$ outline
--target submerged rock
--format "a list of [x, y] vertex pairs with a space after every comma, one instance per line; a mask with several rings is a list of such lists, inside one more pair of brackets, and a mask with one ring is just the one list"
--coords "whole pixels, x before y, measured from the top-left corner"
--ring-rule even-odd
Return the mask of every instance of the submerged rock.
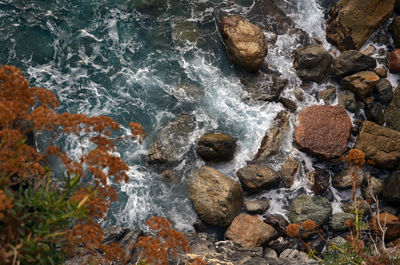
[[296, 50], [294, 58], [293, 66], [296, 70], [297, 75], [303, 80], [310, 81], [321, 82], [325, 76], [329, 69], [332, 62], [332, 56], [321, 46], [308, 46]]
[[233, 159], [234, 154], [236, 147], [236, 139], [226, 134], [218, 133], [209, 133], [211, 134], [206, 134], [201, 137], [198, 142], [196, 152], [203, 160], [213, 162], [229, 161]]
[[276, 101], [280, 98], [281, 93], [287, 85], [288, 81], [274, 74], [269, 74], [258, 72], [257, 74], [251, 73], [246, 73], [246, 75], [240, 78], [243, 85], [244, 89], [247, 93], [249, 98], [259, 101]]
[[296, 129], [295, 138], [296, 143], [304, 150], [327, 159], [338, 158], [347, 150], [347, 142], [350, 136], [352, 125], [350, 118], [344, 108], [340, 106], [320, 106], [311, 106], [304, 109], [298, 114], [299, 125]]
[[234, 64], [236, 64], [250, 71], [255, 72], [259, 70], [263, 62], [268, 50], [267, 42], [262, 30], [242, 17], [237, 15], [231, 15], [221, 19], [220, 23], [222, 32], [222, 36], [225, 44], [228, 55]]
[[387, 126], [395, 130], [400, 131], [400, 87], [397, 87], [395, 91], [394, 92], [393, 97], [389, 103], [385, 108], [385, 112], [386, 122]]
[[271, 226], [265, 223], [257, 217], [245, 214], [240, 214], [234, 219], [230, 225], [225, 233], [225, 238], [239, 244], [244, 247], [256, 247], [264, 245], [272, 239], [277, 236], [277, 231]]
[[272, 156], [277, 154], [283, 139], [285, 135], [289, 128], [289, 111], [282, 111], [277, 114], [274, 120], [270, 130], [266, 134], [263, 139], [257, 153], [252, 161], [259, 162], [264, 162], [268, 160]]
[[237, 216], [240, 212], [243, 205], [243, 192], [240, 184], [219, 171], [210, 167], [203, 166], [199, 171], [192, 179], [189, 186], [189, 194], [195, 209], [202, 221], [215, 226], [226, 226], [230, 224], [236, 215]]
[[349, 90], [356, 94], [358, 97], [362, 99], [366, 97], [373, 90], [374, 86], [378, 83], [380, 79], [378, 75], [374, 72], [370, 71], [362, 71], [347, 77], [343, 78], [340, 83], [343, 90]]
[[160, 130], [153, 145], [148, 152], [148, 158], [147, 162], [150, 164], [170, 164], [179, 162], [182, 156], [181, 149], [187, 145], [187, 139], [194, 128], [194, 122], [191, 116], [187, 114], [182, 114], [174, 121], [169, 124]]
[[192, 44], [196, 43], [200, 46], [204, 45], [205, 44], [205, 40], [202, 36], [202, 32], [201, 31], [195, 22], [189, 21], [178, 21], [174, 23], [174, 25], [172, 35], [173, 40], [175, 45], [179, 46], [183, 46], [187, 43], [191, 43]]
[[318, 196], [312, 196], [303, 194], [297, 197], [292, 203], [290, 207], [289, 219], [291, 223], [301, 223], [308, 219], [314, 221], [318, 225], [320, 225], [327, 221], [332, 214], [332, 206], [328, 200], [322, 197]]
[[394, 7], [394, 0], [339, 0], [333, 8], [329, 12], [330, 18], [326, 30], [328, 41], [334, 44], [342, 51], [352, 49], [359, 50], [372, 33], [392, 15]]
[[335, 61], [333, 65], [333, 70], [336, 76], [344, 76], [358, 72], [375, 68], [376, 64], [376, 59], [372, 57], [368, 56], [357, 50], [347, 50], [342, 53]]
[[238, 177], [242, 184], [244, 189], [253, 193], [259, 192], [266, 189], [269, 189], [278, 187], [280, 182], [280, 178], [278, 174], [274, 170], [267, 166], [263, 165], [250, 165], [240, 168], [236, 173], [237, 177]]
[[366, 158], [371, 160], [374, 162], [375, 166], [390, 169], [394, 168], [400, 160], [400, 132], [381, 126], [380, 126], [373, 122], [369, 121], [364, 121], [362, 127], [362, 128], [356, 143], [355, 148], [362, 150], [365, 154]]

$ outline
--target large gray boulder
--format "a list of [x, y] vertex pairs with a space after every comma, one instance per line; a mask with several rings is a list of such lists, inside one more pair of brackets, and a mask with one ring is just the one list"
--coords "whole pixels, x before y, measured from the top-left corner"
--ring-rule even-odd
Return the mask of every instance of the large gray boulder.
[[230, 224], [236, 215], [237, 216], [240, 212], [243, 205], [243, 191], [239, 183], [235, 182], [235, 181], [219, 171], [210, 167], [203, 166], [193, 177], [190, 182], [189, 189], [190, 199], [191, 199], [195, 209], [201, 220], [211, 225], [224, 227]]
[[303, 194], [297, 197], [292, 203], [290, 207], [289, 218], [291, 223], [301, 223], [308, 219], [314, 221], [318, 225], [320, 225], [327, 221], [332, 214], [332, 206], [330, 202], [326, 198], [318, 196], [312, 196]]
[[370, 56], [368, 56], [357, 50], [347, 50], [342, 53], [335, 61], [333, 65], [333, 70], [336, 76], [343, 76], [356, 73], [357, 72], [371, 69], [375, 68], [376, 64], [376, 59]]
[[356, 143], [355, 148], [362, 150], [365, 154], [366, 158], [373, 161], [375, 166], [388, 169], [393, 169], [397, 165], [400, 160], [400, 132], [376, 124], [376, 123], [369, 121], [364, 121]]
[[321, 82], [325, 76], [329, 69], [332, 62], [332, 56], [321, 46], [308, 46], [296, 50], [294, 58], [293, 66], [296, 70], [297, 75], [303, 80], [310, 81]]
[[250, 165], [240, 168], [236, 173], [236, 174], [242, 184], [244, 189], [250, 192], [254, 193], [259, 192], [266, 189], [276, 188], [280, 183], [280, 177], [274, 170], [267, 166], [263, 165]]
[[235, 15], [229, 15], [229, 16], [222, 18], [220, 22], [222, 35], [228, 55], [233, 63], [238, 65], [250, 71], [255, 72], [259, 70], [263, 62], [268, 50], [267, 42], [263, 32], [259, 27], [251, 23], [241, 16]]

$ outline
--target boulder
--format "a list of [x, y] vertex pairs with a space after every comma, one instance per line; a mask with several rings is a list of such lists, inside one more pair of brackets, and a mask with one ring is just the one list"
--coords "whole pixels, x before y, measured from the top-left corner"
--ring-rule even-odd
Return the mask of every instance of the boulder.
[[378, 125], [376, 123], [369, 121], [364, 121], [356, 143], [355, 148], [362, 150], [365, 154], [366, 158], [373, 161], [375, 166], [388, 169], [392, 169], [397, 165], [400, 160], [400, 132]]
[[263, 214], [269, 209], [270, 205], [270, 203], [268, 199], [263, 199], [265, 200], [255, 200], [249, 201], [251, 200], [245, 200], [244, 203], [244, 210], [249, 213], [254, 214]]
[[400, 235], [400, 221], [398, 217], [386, 212], [382, 213], [380, 213], [379, 216], [375, 215], [370, 219], [369, 225], [371, 229], [375, 234], [380, 235], [382, 234], [378, 222], [378, 219], [381, 226], [382, 227], [386, 227], [385, 236], [385, 240], [393, 240], [399, 237]]
[[327, 23], [326, 31], [327, 35], [327, 40], [338, 47], [342, 51], [351, 49], [356, 50], [360, 49], [371, 34], [392, 15], [394, 7], [394, 0], [339, 0], [331, 9], [329, 12], [330, 18]]
[[[225, 233], [225, 238], [239, 244], [244, 247], [257, 247], [262, 246], [269, 242], [272, 239], [277, 236], [277, 231], [271, 226], [265, 223], [257, 217], [245, 214], [241, 214], [234, 218], [234, 219], [230, 225]], [[247, 229], [242, 229], [245, 227]]]
[[315, 168], [315, 170], [307, 173], [306, 176], [309, 180], [312, 186], [311, 188], [315, 195], [320, 195], [324, 194], [327, 190], [330, 184], [330, 175], [328, 171], [324, 169], [319, 168]]
[[268, 50], [267, 42], [262, 30], [242, 17], [237, 15], [229, 15], [229, 16], [222, 18], [220, 22], [222, 33], [222, 35], [228, 55], [233, 63], [238, 65], [250, 71], [255, 72], [259, 70], [263, 62]]
[[363, 198], [369, 201], [373, 202], [373, 197], [378, 198], [382, 192], [384, 185], [384, 184], [383, 180], [375, 178], [371, 176], [367, 176], [363, 182], [361, 186], [361, 191]]
[[400, 48], [400, 16], [396, 16], [393, 20], [390, 26], [389, 25], [389, 30], [392, 35], [394, 43], [396, 48]]
[[288, 111], [280, 111], [275, 118], [271, 126], [270, 130], [266, 133], [256, 154], [253, 161], [258, 162], [265, 162], [274, 155], [277, 154], [283, 139], [285, 135], [289, 129], [289, 120], [290, 116]]
[[295, 140], [300, 148], [308, 152], [322, 157], [327, 159], [338, 158], [347, 150], [347, 142], [350, 136], [352, 125], [350, 118], [344, 108], [340, 106], [330, 106], [326, 105], [322, 106], [317, 105], [305, 108], [298, 114], [299, 125], [296, 129], [295, 136]]
[[341, 91], [338, 96], [338, 105], [339, 105], [343, 107], [350, 112], [355, 113], [360, 109], [360, 103], [357, 101], [354, 93], [350, 91], [346, 90], [342, 91]]
[[264, 220], [264, 222], [274, 227], [280, 236], [286, 236], [286, 226], [290, 225], [289, 224], [289, 223], [282, 215], [276, 214], [272, 214], [274, 215], [267, 215]]
[[392, 172], [388, 179], [385, 182], [382, 193], [382, 196], [385, 201], [392, 202], [400, 202], [400, 171], [396, 170], [397, 171]]
[[303, 194], [297, 197], [292, 203], [290, 207], [289, 218], [291, 223], [301, 223], [308, 219], [314, 221], [317, 225], [321, 225], [328, 220], [332, 213], [332, 206], [330, 202], [326, 199], [322, 197], [318, 196], [312, 196]]
[[230, 224], [236, 215], [237, 216], [240, 212], [243, 205], [243, 192], [240, 184], [219, 171], [210, 167], [203, 166], [199, 171], [192, 179], [189, 185], [189, 194], [195, 209], [201, 220], [211, 225], [224, 227]]
[[294, 177], [299, 167], [299, 163], [293, 158], [292, 157], [288, 157], [284, 164], [282, 166], [280, 170], [282, 181], [284, 185], [286, 188], [290, 188], [292, 185], [294, 181]]
[[385, 121], [385, 117], [383, 112], [384, 108], [384, 105], [379, 102], [373, 101], [373, 102], [367, 105], [364, 110], [365, 112], [366, 119], [372, 121], [380, 125], [383, 125]]
[[374, 91], [375, 97], [377, 100], [378, 101], [383, 104], [387, 104], [393, 97], [393, 88], [390, 82], [386, 79], [381, 79], [376, 85]]
[[343, 78], [340, 83], [341, 87], [345, 90], [349, 90], [356, 94], [358, 97], [362, 99], [366, 97], [373, 90], [374, 86], [378, 83], [380, 79], [378, 75], [374, 72], [370, 71], [362, 71], [347, 77]]
[[150, 164], [171, 164], [179, 162], [182, 157], [184, 150], [187, 145], [187, 141], [189, 134], [193, 131], [194, 127], [194, 122], [191, 116], [187, 114], [183, 114], [178, 116], [175, 120], [160, 130], [153, 145], [148, 152], [148, 158], [147, 162]]
[[391, 100], [387, 106], [386, 106], [384, 111], [386, 119], [386, 123], [388, 127], [395, 130], [400, 131], [400, 87], [398, 87], [394, 92], [393, 96]]
[[236, 147], [236, 139], [226, 134], [218, 133], [209, 133], [211, 134], [206, 134], [201, 137], [198, 142], [196, 151], [199, 156], [204, 160], [210, 162], [214, 162], [229, 161], [233, 159], [234, 154]]
[[388, 72], [386, 68], [382, 67], [379, 67], [375, 69], [375, 71], [380, 78], [386, 78], [387, 76], [387, 72]]
[[333, 231], [337, 232], [341, 232], [345, 231], [349, 229], [349, 226], [346, 226], [345, 223], [348, 219], [353, 220], [355, 219], [355, 215], [350, 213], [343, 213], [339, 212], [332, 215], [331, 219], [330, 217], [329, 225]]
[[256, 193], [264, 190], [278, 187], [280, 183], [280, 177], [274, 170], [267, 166], [263, 165], [251, 165], [240, 168], [236, 173], [236, 174], [242, 184], [244, 189], [252, 193]]
[[397, 50], [392, 51], [389, 56], [389, 71], [392, 73], [399, 73], [400, 71], [400, 49], [395, 49]]
[[357, 72], [371, 69], [376, 67], [376, 59], [362, 53], [357, 50], [347, 50], [342, 53], [336, 60], [333, 65], [333, 70], [336, 76], [344, 76], [356, 73]]
[[332, 62], [332, 56], [321, 46], [307, 46], [299, 49], [295, 51], [293, 66], [296, 70], [298, 77], [305, 81], [310, 81], [321, 82], [327, 73], [329, 69]]

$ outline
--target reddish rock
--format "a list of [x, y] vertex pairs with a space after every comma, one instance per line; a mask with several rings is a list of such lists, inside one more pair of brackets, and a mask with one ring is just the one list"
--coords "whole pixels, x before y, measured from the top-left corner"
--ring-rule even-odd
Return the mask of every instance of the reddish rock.
[[350, 118], [344, 108], [340, 106], [329, 106], [327, 105], [321, 106], [316, 105], [304, 109], [298, 114], [299, 125], [296, 130], [295, 137], [296, 143], [304, 150], [313, 154], [329, 159], [340, 157], [347, 149], [347, 142], [350, 136], [352, 125]]
[[389, 68], [390, 72], [395, 73], [396, 73], [400, 72], [400, 49], [397, 49], [390, 53], [389, 58]]
[[383, 228], [385, 225], [387, 230], [386, 229], [385, 238], [387, 240], [392, 240], [398, 238], [400, 235], [400, 222], [399, 218], [391, 214], [384, 212], [386, 213], [383, 213], [379, 214], [379, 218], [376, 215], [371, 218], [369, 225], [373, 232], [376, 234], [380, 235], [381, 233], [377, 220], [379, 219], [379, 222]]
[[244, 247], [258, 247], [266, 244], [272, 239], [278, 235], [277, 231], [271, 226], [265, 223], [257, 217], [245, 214], [241, 214], [235, 218], [225, 233], [225, 238], [233, 241], [239, 244]]

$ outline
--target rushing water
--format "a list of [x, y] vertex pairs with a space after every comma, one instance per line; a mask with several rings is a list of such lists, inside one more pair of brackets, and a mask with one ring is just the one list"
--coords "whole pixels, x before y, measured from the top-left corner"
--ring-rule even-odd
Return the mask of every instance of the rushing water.
[[[180, 229], [190, 229], [196, 217], [187, 193], [187, 181], [192, 170], [205, 163], [197, 159], [194, 150], [196, 141], [204, 132], [217, 131], [228, 133], [238, 139], [238, 149], [233, 161], [216, 166], [220, 170], [235, 178], [234, 172], [252, 159], [265, 133], [269, 128], [274, 117], [284, 107], [279, 103], [243, 101], [243, 89], [235, 68], [229, 63], [218, 29], [218, 20], [222, 15], [231, 14], [247, 15], [254, 7], [254, 0], [168, 0], [165, 8], [159, 11], [139, 11], [124, 0], [0, 0], [0, 63], [15, 65], [22, 68], [32, 85], [48, 88], [57, 95], [61, 103], [60, 111], [79, 112], [91, 115], [110, 115], [127, 131], [129, 120], [143, 124], [148, 136], [142, 145], [127, 140], [118, 144], [120, 154], [130, 167], [130, 182], [117, 187], [119, 191], [119, 201], [112, 206], [107, 224], [121, 224], [133, 227], [142, 227], [143, 222], [152, 215], [166, 216]], [[195, 119], [195, 127], [182, 151], [182, 162], [174, 168], [180, 177], [165, 181], [157, 168], [146, 165], [147, 152], [158, 130], [182, 113], [190, 113]], [[296, 26], [323, 42], [325, 48], [330, 48], [325, 39], [323, 12], [317, 0], [276, 0], [277, 5], [295, 22]], [[266, 60], [270, 68], [279, 72], [290, 81], [283, 95], [293, 99], [292, 89], [301, 85], [292, 68], [292, 51], [300, 45], [290, 34], [277, 35], [275, 44], [269, 43], [269, 53]], [[289, 198], [305, 185], [300, 177], [290, 191], [283, 189], [259, 195], [273, 200], [270, 212], [286, 213]], [[193, 42], [182, 43], [176, 38], [181, 24], [190, 24], [197, 33]], [[306, 161], [305, 167], [311, 168], [311, 162], [304, 154], [292, 148], [290, 133], [283, 147], [283, 151]], [[182, 85], [195, 85], [202, 91], [196, 96], [190, 96], [177, 88]], [[80, 151], [73, 138], [62, 142], [71, 155]], [[306, 100], [298, 106], [301, 110], [305, 105], [318, 104], [314, 97], [305, 94]]]

